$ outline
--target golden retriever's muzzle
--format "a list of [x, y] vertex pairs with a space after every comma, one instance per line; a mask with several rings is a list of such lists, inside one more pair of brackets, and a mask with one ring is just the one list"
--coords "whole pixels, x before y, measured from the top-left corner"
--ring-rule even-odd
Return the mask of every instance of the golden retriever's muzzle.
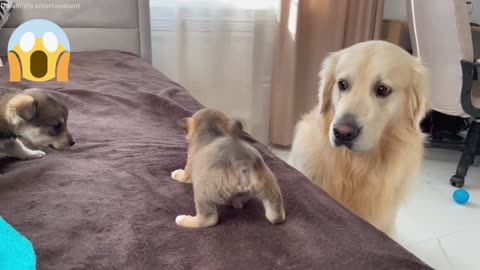
[[350, 114], [346, 114], [338, 120], [336, 122], [333, 126], [333, 134], [335, 138], [334, 142], [336, 147], [345, 146], [348, 148], [352, 148], [354, 144], [355, 139], [360, 135], [361, 129], [358, 125], [356, 121], [354, 116]]

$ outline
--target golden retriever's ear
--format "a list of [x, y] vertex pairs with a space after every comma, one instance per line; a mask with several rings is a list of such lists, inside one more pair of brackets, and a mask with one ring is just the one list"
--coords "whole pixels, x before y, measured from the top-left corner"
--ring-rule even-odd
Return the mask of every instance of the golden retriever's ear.
[[408, 110], [409, 116], [415, 128], [419, 128], [420, 123], [425, 116], [427, 112], [430, 108], [430, 104], [428, 99], [429, 95], [429, 85], [430, 75], [428, 70], [423, 65], [418, 59], [414, 66], [414, 72], [413, 79], [411, 84], [411, 88], [408, 95]]
[[322, 64], [321, 69], [319, 76], [320, 76], [319, 95], [319, 113], [322, 114], [330, 108], [331, 104], [331, 99], [332, 91], [335, 81], [335, 69], [337, 61], [338, 56], [336, 55], [339, 53], [332, 53], [324, 60]]

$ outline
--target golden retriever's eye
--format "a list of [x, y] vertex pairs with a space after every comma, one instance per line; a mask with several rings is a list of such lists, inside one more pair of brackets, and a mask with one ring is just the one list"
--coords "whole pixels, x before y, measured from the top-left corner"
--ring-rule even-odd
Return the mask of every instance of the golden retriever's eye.
[[383, 85], [381, 85], [377, 88], [376, 93], [376, 95], [379, 97], [385, 97], [389, 95], [392, 91], [390, 88]]
[[348, 85], [347, 81], [343, 80], [338, 81], [338, 87], [340, 91], [344, 91], [347, 90], [348, 86]]

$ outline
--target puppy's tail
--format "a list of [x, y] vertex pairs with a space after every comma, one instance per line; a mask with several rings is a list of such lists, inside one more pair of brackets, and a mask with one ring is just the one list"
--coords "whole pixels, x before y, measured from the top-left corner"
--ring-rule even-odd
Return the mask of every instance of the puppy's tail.
[[243, 132], [243, 126], [241, 122], [237, 120], [234, 120], [231, 126], [231, 136], [234, 138], [239, 139], [241, 136]]

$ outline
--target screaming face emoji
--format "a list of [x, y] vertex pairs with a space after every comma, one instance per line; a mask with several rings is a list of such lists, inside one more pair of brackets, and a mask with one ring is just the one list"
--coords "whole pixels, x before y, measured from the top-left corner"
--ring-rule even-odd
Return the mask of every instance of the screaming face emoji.
[[56, 24], [47, 20], [36, 19], [28, 21], [19, 26], [13, 33], [8, 44], [8, 60], [10, 68], [10, 82], [19, 82], [23, 78], [30, 81], [41, 82], [50, 80], [56, 77], [58, 81], [64, 82], [68, 81], [68, 69], [70, 58], [70, 46], [69, 41], [64, 31]]

